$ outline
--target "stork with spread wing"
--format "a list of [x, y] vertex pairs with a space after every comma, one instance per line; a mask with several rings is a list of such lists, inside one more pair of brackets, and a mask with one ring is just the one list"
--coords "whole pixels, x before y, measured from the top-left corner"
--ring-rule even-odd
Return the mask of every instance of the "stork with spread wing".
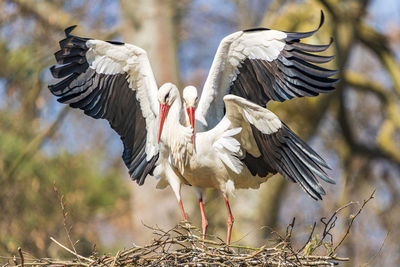
[[[320, 26], [315, 31], [300, 33], [290, 33], [260, 28], [237, 32], [225, 37], [220, 44], [202, 92], [197, 109], [197, 90], [193, 86], [185, 87], [183, 95], [186, 112], [186, 125], [191, 124], [198, 133], [192, 137], [196, 153], [191, 153], [188, 143], [166, 140], [171, 146], [172, 161], [187, 182], [198, 188], [199, 202], [202, 215], [203, 237], [208, 223], [205, 215], [202, 194], [203, 188], [216, 188], [223, 192], [229, 216], [227, 240], [229, 244], [233, 220], [227, 196], [236, 188], [257, 188], [269, 177], [278, 172], [288, 179], [298, 183], [313, 199], [320, 199], [325, 192], [319, 182], [319, 178], [330, 183], [334, 183], [322, 168], [329, 168], [325, 161], [296, 135], [270, 111], [264, 108], [268, 100], [283, 101], [296, 97], [311, 96], [332, 91], [337, 79], [330, 78], [336, 71], [323, 68], [312, 63], [322, 63], [330, 61], [333, 57], [323, 56], [307, 52], [324, 52], [330, 45], [313, 45], [301, 43], [300, 39], [311, 36], [322, 26], [324, 19], [322, 12]], [[179, 135], [173, 128], [180, 122], [171, 120], [166, 126], [166, 136], [173, 136], [174, 140], [180, 140]], [[162, 119], [168, 115], [169, 105], [159, 96], [163, 108]], [[164, 95], [170, 93], [165, 90]]]
[[[103, 41], [71, 35], [71, 31], [76, 27], [72, 26], [65, 30], [66, 38], [59, 42], [61, 49], [54, 54], [60, 66], [51, 66], [51, 72], [54, 77], [63, 79], [55, 84], [49, 86], [51, 93], [57, 97], [59, 102], [70, 105], [70, 107], [82, 109], [85, 114], [97, 119], [101, 118], [107, 120], [112, 128], [119, 134], [124, 148], [122, 157], [132, 179], [141, 185], [145, 182], [146, 176], [155, 174], [166, 179], [171, 186], [179, 202], [184, 219], [187, 220], [180, 196], [180, 186], [184, 183], [168, 162], [169, 154], [162, 144], [157, 144], [157, 127], [159, 111], [159, 105], [157, 101], [157, 93], [158, 89], [146, 52], [137, 46], [111, 41]], [[181, 126], [180, 132], [187, 132], [188, 143], [191, 139], [191, 129]], [[168, 83], [162, 86], [170, 88], [172, 84]]]
[[[181, 184], [191, 184], [198, 188], [204, 235], [207, 225], [201, 193], [204, 188], [217, 188], [223, 192], [229, 214], [227, 239], [229, 244], [233, 220], [227, 197], [236, 188], [256, 188], [269, 177], [278, 172], [287, 178], [300, 184], [311, 197], [318, 199], [325, 193], [318, 181], [319, 177], [328, 182], [333, 182], [322, 169], [328, 167], [324, 160], [299, 138], [271, 112], [263, 107], [269, 100], [284, 101], [295, 97], [312, 96], [332, 91], [336, 80], [329, 78], [336, 72], [312, 64], [327, 62], [333, 58], [309, 53], [325, 51], [330, 45], [312, 45], [301, 43], [300, 39], [312, 36], [323, 24], [323, 14], [317, 30], [303, 33], [291, 33], [260, 28], [233, 33], [222, 40], [207, 78], [197, 110], [197, 91], [193, 86], [184, 89], [184, 106], [187, 112], [182, 119], [182, 105], [179, 92], [175, 85], [168, 83], [158, 88], [145, 51], [133, 45], [117, 42], [78, 37], [71, 34], [74, 26], [65, 30], [66, 38], [60, 41], [61, 50], [54, 54], [59, 65], [51, 68], [52, 76], [63, 79], [48, 88], [57, 97], [59, 102], [81, 109], [89, 116], [108, 120], [112, 128], [120, 135], [124, 148], [122, 157], [132, 179], [142, 186], [148, 174], [160, 177], [160, 187], [170, 184], [177, 198], [184, 218], [186, 217], [180, 196]], [[195, 125], [198, 133], [193, 135]]]

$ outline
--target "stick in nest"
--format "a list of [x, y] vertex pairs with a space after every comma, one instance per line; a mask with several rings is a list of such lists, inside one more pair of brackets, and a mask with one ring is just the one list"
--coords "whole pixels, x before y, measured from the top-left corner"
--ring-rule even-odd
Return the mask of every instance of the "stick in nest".
[[[149, 245], [141, 246], [135, 246], [129, 249], [119, 251], [114, 255], [92, 256], [88, 258], [80, 255], [52, 238], [53, 242], [76, 257], [73, 261], [64, 261], [52, 259], [29, 259], [21, 257], [21, 263], [17, 266], [40, 266], [49, 265], [80, 266], [125, 266], [129, 265], [138, 266], [205, 266], [209, 265], [218, 266], [300, 266], [335, 265], [343, 261], [348, 261], [348, 258], [339, 257], [334, 253], [347, 237], [355, 220], [365, 206], [373, 197], [374, 193], [365, 201], [358, 211], [352, 218], [343, 236], [333, 249], [326, 249], [324, 253], [314, 254], [317, 248], [307, 250], [304, 245], [301, 249], [295, 249], [292, 239], [292, 235], [295, 231], [295, 218], [286, 229], [286, 233], [281, 235], [276, 230], [274, 245], [270, 246], [265, 245], [259, 248], [255, 248], [238, 245], [227, 245], [216, 237], [209, 236], [210, 239], [203, 240], [200, 230], [195, 227], [186, 225], [180, 225], [168, 230], [164, 230], [158, 227], [149, 227], [154, 233], [154, 238]], [[337, 210], [328, 219], [324, 218], [319, 221], [323, 224], [323, 236], [315, 245], [321, 246], [325, 238], [332, 237], [330, 232], [333, 228], [340, 211], [355, 203], [351, 202]], [[314, 224], [307, 242], [310, 243], [316, 236], [315, 232], [316, 224]], [[229, 251], [224, 250], [229, 247]]]
[[[56, 185], [55, 181], [54, 180], [53, 187], [54, 191], [57, 195], [58, 199], [60, 203], [61, 208], [63, 217], [63, 223], [66, 234], [75, 255], [79, 255], [78, 254], [76, 250], [75, 245], [72, 241], [70, 234], [71, 230], [72, 230], [72, 226], [70, 226], [68, 227], [67, 221], [67, 217], [68, 213], [66, 210], [66, 205], [64, 201], [64, 196], [60, 194]], [[79, 262], [79, 257], [77, 257], [77, 258]]]

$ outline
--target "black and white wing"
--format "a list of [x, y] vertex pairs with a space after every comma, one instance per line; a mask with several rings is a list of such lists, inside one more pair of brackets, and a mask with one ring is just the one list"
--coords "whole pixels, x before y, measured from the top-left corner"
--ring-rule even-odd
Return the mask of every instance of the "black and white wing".
[[158, 158], [158, 147], [156, 141], [156, 120], [159, 110], [157, 102], [157, 85], [145, 51], [133, 45], [109, 41], [109, 42], [70, 35], [75, 26], [65, 29], [66, 38], [59, 42], [61, 49], [54, 54], [59, 66], [52, 66], [50, 70], [53, 76], [63, 80], [49, 87], [51, 93], [57, 97], [59, 102], [84, 110], [85, 114], [97, 119], [101, 118], [109, 121], [111, 127], [120, 135], [124, 148], [122, 157], [132, 179], [140, 185], [144, 183], [145, 177], [152, 172]]
[[[240, 144], [241, 150], [241, 161], [248, 169], [253, 176], [266, 177], [270, 174], [279, 173], [288, 179], [299, 184], [313, 199], [321, 199], [325, 192], [318, 180], [321, 179], [329, 183], [334, 183], [325, 172], [323, 168], [329, 168], [326, 162], [310, 147], [294, 133], [272, 112], [241, 97], [233, 95], [226, 95], [223, 99], [225, 103], [226, 109], [225, 119], [229, 119], [231, 128], [241, 127], [241, 131], [235, 137]], [[221, 120], [220, 124], [225, 123]]]
[[196, 118], [209, 128], [215, 126], [224, 114], [224, 108], [223, 97], [227, 94], [235, 94], [264, 107], [269, 100], [279, 101], [281, 102], [295, 97], [316, 96], [320, 93], [327, 93], [332, 91], [337, 80], [330, 78], [336, 71], [323, 68], [314, 64], [329, 62], [334, 57], [311, 54], [325, 51], [331, 45], [315, 45], [300, 43], [301, 39], [312, 36], [322, 25], [325, 18], [321, 12], [321, 19], [319, 27], [314, 31], [299, 33], [295, 33], [259, 28], [246, 30], [234, 33], [224, 38], [219, 46], [203, 89], [202, 95], [196, 111]]

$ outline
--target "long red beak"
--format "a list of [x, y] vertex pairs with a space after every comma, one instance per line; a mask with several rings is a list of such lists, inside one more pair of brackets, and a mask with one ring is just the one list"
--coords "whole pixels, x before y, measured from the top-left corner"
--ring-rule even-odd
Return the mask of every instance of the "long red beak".
[[191, 126], [193, 130], [192, 139], [192, 143], [194, 147], [195, 144], [195, 131], [194, 133], [195, 129], [195, 112], [194, 107], [190, 107], [186, 109], [189, 119]]
[[159, 127], [158, 140], [157, 142], [159, 143], [162, 131], [166, 116], [169, 110], [170, 106], [166, 103], [164, 104], [160, 104], [160, 120]]

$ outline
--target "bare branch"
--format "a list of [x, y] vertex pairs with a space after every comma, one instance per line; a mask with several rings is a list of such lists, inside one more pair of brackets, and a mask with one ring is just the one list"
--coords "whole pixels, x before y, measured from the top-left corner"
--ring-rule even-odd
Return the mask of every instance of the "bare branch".
[[389, 232], [387, 232], [385, 237], [382, 243], [377, 252], [377, 253], [374, 254], [366, 264], [362, 265], [362, 267], [365, 267], [373, 263], [378, 255], [380, 254], [383, 248], [388, 236], [389, 236]]
[[21, 247], [18, 247], [18, 251], [20, 256], [21, 264], [22, 267], [24, 267], [24, 258]]
[[[77, 254], [77, 252], [74, 244], [71, 239], [70, 233], [72, 228], [72, 226], [68, 227], [67, 220], [67, 213], [64, 201], [64, 196], [60, 194], [57, 187], [56, 188], [56, 184], [54, 181], [53, 187], [54, 191], [57, 195], [58, 200], [59, 200], [62, 212], [63, 218], [63, 223], [64, 229], [67, 235], [67, 237], [75, 254]], [[78, 256], [78, 260], [79, 262], [79, 258]]]
[[346, 238], [350, 232], [350, 230], [354, 221], [364, 208], [367, 203], [372, 199], [374, 198], [374, 195], [376, 190], [374, 189], [370, 196], [366, 201], [365, 199], [362, 205], [355, 215], [352, 215], [351, 218], [350, 222], [344, 235], [337, 245], [335, 246], [329, 255], [333, 255], [333, 254], [336, 250], [343, 242]]
[[[63, 245], [55, 239], [52, 237], [50, 237], [51, 240], [59, 246], [61, 247], [78, 258], [89, 262], [94, 262], [94, 260], [90, 259], [80, 255], [75, 252], [71, 250], [67, 247]], [[81, 265], [89, 266], [89, 264], [87, 264], [80, 262]]]

